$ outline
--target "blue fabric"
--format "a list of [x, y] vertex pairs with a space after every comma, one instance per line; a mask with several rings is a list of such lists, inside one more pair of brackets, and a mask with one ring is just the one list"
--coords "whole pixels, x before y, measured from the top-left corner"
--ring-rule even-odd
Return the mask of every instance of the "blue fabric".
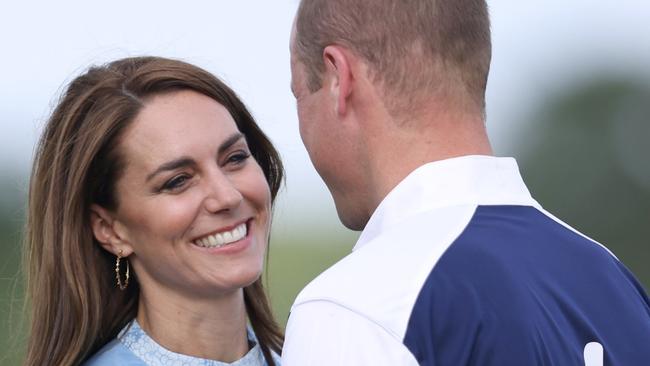
[[599, 342], [604, 348], [605, 365], [650, 365], [650, 302], [642, 287], [625, 267], [604, 248], [556, 222], [533, 207], [521, 206], [479, 206], [467, 227], [448, 249], [433, 269], [419, 295], [410, 317], [404, 343], [416, 357], [421, 365], [435, 366], [450, 365], [546, 365], [584, 365], [583, 350], [588, 342]]
[[143, 360], [139, 358], [121, 343], [117, 338], [107, 344], [87, 361], [83, 364], [86, 366], [112, 366], [116, 365], [135, 366], [139, 366], [146, 365]]
[[[172, 352], [159, 345], [142, 330], [137, 321], [133, 320], [120, 334], [117, 338], [106, 345], [83, 365], [88, 366], [104, 366], [113, 365], [140, 366], [144, 365], [153, 366], [181, 365], [186, 366], [267, 366], [260, 348], [253, 333], [249, 330], [248, 335], [249, 341], [255, 344], [244, 357], [233, 363], [227, 363], [184, 355]], [[279, 357], [273, 354], [276, 365], [280, 365]]]

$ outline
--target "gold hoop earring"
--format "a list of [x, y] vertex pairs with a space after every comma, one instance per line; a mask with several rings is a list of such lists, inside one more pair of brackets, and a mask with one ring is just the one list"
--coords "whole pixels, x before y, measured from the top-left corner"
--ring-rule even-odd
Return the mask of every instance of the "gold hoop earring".
[[128, 286], [129, 283], [130, 267], [128, 260], [125, 259], [126, 263], [126, 270], [125, 279], [124, 283], [122, 283], [120, 275], [120, 261], [122, 258], [123, 250], [120, 249], [116, 260], [115, 271], [117, 283], [117, 285], [121, 291], [125, 290]]

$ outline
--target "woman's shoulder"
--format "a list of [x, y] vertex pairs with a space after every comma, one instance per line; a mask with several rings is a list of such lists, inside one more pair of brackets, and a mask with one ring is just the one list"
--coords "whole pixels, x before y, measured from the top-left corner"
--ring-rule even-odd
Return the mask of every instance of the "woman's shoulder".
[[141, 366], [146, 364], [141, 359], [136, 356], [127, 348], [122, 343], [117, 337], [103, 347], [82, 365], [85, 366], [111, 366], [115, 365], [136, 366]]

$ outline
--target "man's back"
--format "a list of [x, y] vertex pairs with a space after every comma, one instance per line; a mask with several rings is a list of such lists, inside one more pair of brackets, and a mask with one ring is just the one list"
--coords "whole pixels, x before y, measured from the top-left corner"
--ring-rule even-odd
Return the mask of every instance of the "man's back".
[[466, 157], [436, 163], [420, 168], [392, 191], [373, 216], [353, 253], [326, 272], [303, 291], [292, 309], [285, 355], [289, 365], [294, 356], [307, 364], [368, 365], [394, 364], [447, 365], [584, 365], [583, 355], [586, 345], [595, 342], [603, 346], [605, 365], [650, 365], [650, 350], [645, 346], [650, 338], [650, 303], [642, 288], [619, 261], [604, 248], [547, 215], [529, 195], [516, 170], [516, 164], [507, 160], [483, 157]]
[[[587, 343], [596, 342], [603, 346], [608, 365], [635, 365], [650, 364], [650, 352], [642, 346], [650, 341], [650, 302], [641, 287], [622, 264], [603, 248], [556, 222], [533, 207], [517, 206], [480, 206], [467, 228], [442, 257], [425, 283], [412, 312], [404, 342], [422, 364], [529, 365], [582, 365], [583, 352]], [[639, 319], [646, 319], [646, 323], [639, 323]]]

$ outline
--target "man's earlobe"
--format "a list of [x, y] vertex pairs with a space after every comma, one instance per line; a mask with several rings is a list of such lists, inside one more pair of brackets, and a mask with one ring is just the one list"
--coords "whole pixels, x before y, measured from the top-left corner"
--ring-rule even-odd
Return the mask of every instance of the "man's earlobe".
[[327, 78], [331, 78], [328, 82], [330, 91], [336, 99], [336, 113], [340, 115], [346, 114], [348, 109], [349, 97], [352, 92], [352, 85], [354, 78], [350, 63], [351, 62], [349, 53], [341, 47], [336, 45], [331, 45], [324, 48], [323, 53], [323, 57], [326, 70], [325, 74]]

